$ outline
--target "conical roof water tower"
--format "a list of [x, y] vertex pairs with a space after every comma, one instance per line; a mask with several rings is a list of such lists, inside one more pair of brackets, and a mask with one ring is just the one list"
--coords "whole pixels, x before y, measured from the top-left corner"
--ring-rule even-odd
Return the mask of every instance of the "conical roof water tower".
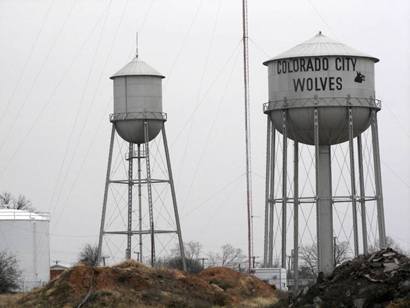
[[[143, 236], [150, 236], [150, 265], [155, 266], [156, 250], [156, 238], [159, 234], [176, 233], [183, 265], [185, 269], [185, 257], [178, 211], [177, 202], [165, 129], [166, 114], [162, 111], [162, 80], [164, 76], [139, 58], [138, 53], [135, 58], [111, 77], [114, 87], [114, 113], [109, 116], [112, 126], [105, 188], [102, 211], [98, 249], [99, 260], [103, 259], [104, 238], [108, 236], [126, 235], [126, 241], [125, 258], [130, 260], [132, 253], [137, 253], [139, 262], [143, 262]], [[153, 184], [169, 184], [172, 200], [174, 226], [169, 230], [157, 229], [154, 222], [153, 191]], [[125, 197], [127, 201], [127, 217], [126, 228], [113, 230], [106, 221], [109, 190], [110, 185], [128, 185], [128, 191]], [[128, 162], [127, 179], [113, 179], [111, 175], [113, 155], [114, 139], [117, 133], [128, 144], [128, 152], [125, 158]], [[161, 132], [168, 175], [168, 179], [152, 179], [150, 144]], [[143, 200], [147, 200], [148, 210], [148, 228], [143, 228], [145, 216], [142, 212]], [[134, 205], [133, 196], [134, 185], [137, 187], [138, 195], [137, 209]], [[132, 237], [137, 235], [139, 239], [137, 252], [134, 252]], [[134, 176], [134, 160], [137, 160], [137, 177]], [[142, 177], [142, 168], [145, 164], [145, 178]], [[134, 216], [138, 216], [138, 226], [132, 223], [136, 220]]]
[[[359, 255], [359, 241], [363, 251], [367, 253], [366, 204], [369, 200], [377, 201], [377, 219], [380, 247], [385, 246], [385, 232], [377, 123], [377, 113], [381, 108], [380, 101], [375, 98], [374, 66], [378, 59], [349, 47], [326, 36], [320, 32], [312, 38], [263, 63], [268, 67], [269, 89], [269, 101], [264, 106], [264, 112], [267, 116], [267, 165], [265, 219], [264, 262], [266, 267], [273, 267], [274, 208], [281, 207], [280, 227], [281, 243], [280, 253], [281, 267], [287, 268], [287, 256], [291, 250], [287, 246], [288, 207], [292, 205], [293, 215], [293, 267], [297, 278], [300, 225], [298, 217], [300, 206], [308, 202], [316, 205], [316, 235], [318, 266], [318, 271], [328, 275], [334, 269], [334, 226], [333, 207], [338, 202], [351, 203], [354, 255]], [[348, 153], [350, 196], [336, 196], [332, 189], [332, 151], [333, 146], [347, 142]], [[299, 144], [314, 147], [314, 171], [310, 174], [311, 180], [315, 185], [316, 192], [309, 197], [299, 195], [300, 184], [299, 179]], [[372, 196], [367, 196], [364, 187], [362, 138], [364, 133], [371, 126], [371, 144], [373, 155], [373, 177], [376, 193]], [[358, 205], [361, 213], [361, 236], [359, 239], [358, 220]], [[278, 155], [277, 138], [281, 135], [282, 144]], [[293, 151], [288, 151], [288, 142], [293, 139]], [[289, 195], [288, 177], [292, 186], [293, 196]], [[281, 188], [279, 192], [274, 185], [281, 181]], [[293, 161], [290, 165], [288, 157], [293, 152]], [[280, 167], [279, 176], [274, 170]], [[290, 168], [294, 174], [287, 174]]]

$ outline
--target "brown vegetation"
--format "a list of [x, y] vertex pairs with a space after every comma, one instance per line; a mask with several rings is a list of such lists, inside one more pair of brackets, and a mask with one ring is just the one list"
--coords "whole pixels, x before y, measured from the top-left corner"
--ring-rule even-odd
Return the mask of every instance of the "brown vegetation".
[[275, 290], [271, 287], [254, 277], [236, 272], [227, 268], [209, 268], [198, 274], [190, 274], [175, 270], [163, 269], [152, 269], [134, 261], [129, 261], [112, 267], [100, 267], [94, 268], [83, 265], [76, 266], [66, 271], [43, 288], [34, 291], [23, 296], [17, 303], [19, 307], [77, 307], [80, 303], [84, 303], [81, 307], [216, 307], [220, 306], [251, 307], [262, 307], [271, 305], [276, 302]]

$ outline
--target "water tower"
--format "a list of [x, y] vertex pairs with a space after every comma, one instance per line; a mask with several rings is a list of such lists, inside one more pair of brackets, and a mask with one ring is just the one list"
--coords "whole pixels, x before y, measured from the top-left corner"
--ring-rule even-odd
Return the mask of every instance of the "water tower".
[[[290, 206], [293, 213], [293, 267], [297, 270], [300, 243], [299, 234], [299, 209], [305, 203], [311, 202], [316, 209], [316, 234], [318, 270], [326, 275], [334, 269], [334, 223], [333, 210], [336, 203], [341, 202], [349, 204], [353, 243], [353, 253], [358, 256], [360, 247], [366, 254], [368, 247], [366, 208], [368, 202], [374, 201], [377, 213], [377, 223], [379, 246], [384, 247], [386, 243], [380, 164], [377, 119], [377, 113], [381, 108], [380, 101], [375, 98], [374, 66], [379, 60], [327, 37], [320, 32], [316, 36], [265, 62], [268, 68], [269, 88], [269, 101], [264, 106], [264, 112], [267, 116], [267, 160], [264, 249], [264, 265], [272, 268], [275, 207], [280, 209], [280, 248], [280, 263], [283, 268], [287, 267], [287, 258], [291, 251], [287, 247], [287, 226], [289, 222], [288, 210]], [[346, 162], [349, 172], [347, 183], [350, 194], [341, 196], [335, 194], [332, 188], [332, 168], [334, 164], [332, 150], [338, 145], [346, 145]], [[315, 190], [311, 196], [300, 196], [299, 169], [300, 145], [311, 147], [313, 170], [308, 174]], [[373, 166], [372, 179], [376, 194], [369, 196], [364, 189], [363, 150], [363, 134], [371, 126], [371, 142]], [[359, 239], [358, 220], [358, 206], [360, 210], [361, 237]], [[293, 139], [293, 150], [288, 151], [288, 143]], [[293, 153], [293, 162], [289, 165], [289, 159]], [[274, 184], [281, 182], [280, 189]], [[289, 194], [291, 184], [293, 196]], [[282, 142], [278, 147], [279, 135]]]
[[[162, 109], [162, 81], [165, 77], [146, 63], [140, 60], [138, 54], [135, 58], [111, 77], [114, 84], [114, 113], [109, 116], [112, 126], [102, 212], [98, 249], [99, 261], [102, 257], [104, 238], [108, 236], [126, 236], [125, 258], [130, 260], [132, 253], [137, 253], [139, 262], [143, 261], [143, 236], [149, 236], [150, 256], [151, 266], [155, 265], [156, 251], [156, 239], [158, 235], [173, 233], [177, 235], [180, 254], [185, 269], [185, 257], [173, 178], [172, 173], [165, 127], [167, 116]], [[164, 184], [169, 185], [172, 201], [174, 226], [170, 229], [157, 229], [154, 220], [153, 193], [153, 185]], [[128, 188], [121, 198], [127, 200], [126, 219], [125, 228], [121, 230], [115, 229], [106, 222], [109, 190], [111, 185], [124, 185]], [[125, 156], [127, 168], [127, 179], [112, 178], [113, 150], [116, 133], [120, 136], [122, 140], [128, 143], [128, 152]], [[150, 144], [161, 132], [167, 170], [167, 179], [152, 178], [152, 155], [150, 149]], [[136, 234], [139, 238], [137, 251], [134, 252], [132, 239]], [[137, 189], [138, 199], [136, 210], [133, 201], [133, 194], [135, 185]], [[143, 215], [142, 209], [144, 199], [148, 207], [147, 215]], [[137, 163], [137, 177], [134, 176], [134, 163], [135, 159]], [[145, 218], [149, 219], [147, 227], [143, 228]], [[145, 167], [145, 176], [143, 177], [142, 167]], [[136, 227], [134, 221], [138, 222]]]

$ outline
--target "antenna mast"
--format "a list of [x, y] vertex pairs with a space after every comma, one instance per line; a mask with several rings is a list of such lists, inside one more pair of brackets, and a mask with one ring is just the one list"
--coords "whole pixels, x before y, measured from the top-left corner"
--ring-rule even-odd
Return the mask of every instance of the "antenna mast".
[[250, 121], [249, 98], [249, 68], [248, 45], [248, 21], [247, 0], [242, 0], [242, 14], [243, 36], [243, 51], [244, 73], [244, 92], [245, 114], [245, 133], [246, 155], [246, 175], [247, 197], [247, 213], [248, 235], [248, 271], [251, 271], [253, 251], [253, 243], [252, 232], [253, 226], [252, 221], [253, 217], [252, 212], [252, 192], [251, 169], [251, 148]]
[[138, 44], [138, 32], [136, 32], [136, 57], [137, 59], [139, 55]]

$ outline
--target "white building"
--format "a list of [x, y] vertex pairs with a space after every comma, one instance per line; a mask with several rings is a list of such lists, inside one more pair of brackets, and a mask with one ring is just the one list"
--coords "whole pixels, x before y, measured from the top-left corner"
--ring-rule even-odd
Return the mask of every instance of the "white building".
[[255, 276], [259, 279], [271, 285], [273, 285], [278, 289], [287, 291], [287, 276], [286, 269], [282, 268], [255, 268], [253, 269], [252, 270], [254, 276]]
[[40, 286], [49, 281], [50, 275], [50, 261], [49, 238], [49, 214], [35, 213], [24, 210], [4, 209], [0, 209], [0, 251], [4, 251], [15, 256], [18, 262], [19, 269], [22, 273], [21, 291], [27, 291], [33, 288]]

